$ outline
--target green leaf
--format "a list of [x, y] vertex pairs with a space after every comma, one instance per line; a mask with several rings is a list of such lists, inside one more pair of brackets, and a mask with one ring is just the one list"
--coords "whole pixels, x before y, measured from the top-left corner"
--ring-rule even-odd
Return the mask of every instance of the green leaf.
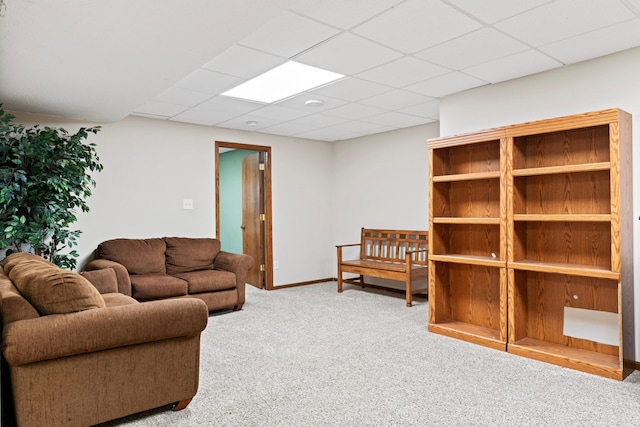
[[103, 170], [94, 143], [84, 143], [89, 134], [98, 132], [101, 127], [83, 128], [72, 134], [62, 128], [35, 126], [26, 127], [12, 122], [14, 117], [5, 113], [0, 103], [0, 231], [0, 248], [14, 248], [18, 250], [22, 244], [30, 245], [35, 253], [43, 254], [60, 266], [75, 266], [76, 251], [63, 252], [75, 243], [80, 231], [72, 231], [68, 228], [76, 221], [75, 211], [89, 211], [86, 201], [96, 184], [89, 173]]

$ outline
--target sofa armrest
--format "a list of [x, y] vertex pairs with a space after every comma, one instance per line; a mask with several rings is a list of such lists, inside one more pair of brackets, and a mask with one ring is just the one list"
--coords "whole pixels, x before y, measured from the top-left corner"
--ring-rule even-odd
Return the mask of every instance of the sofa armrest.
[[115, 271], [118, 284], [118, 292], [132, 297], [131, 281], [127, 269], [121, 264], [114, 261], [103, 259], [94, 259], [85, 266], [84, 270], [88, 271], [111, 268]]
[[244, 285], [246, 281], [246, 276], [249, 270], [253, 267], [254, 263], [253, 258], [247, 255], [231, 253], [230, 252], [220, 251], [214, 260], [213, 268], [217, 270], [222, 270], [231, 272], [235, 274], [238, 284]]
[[198, 336], [206, 326], [208, 319], [208, 309], [206, 304], [198, 299], [185, 298], [158, 301], [88, 310], [74, 313], [44, 316], [38, 318], [15, 322], [5, 325], [3, 349], [4, 356], [10, 365], [19, 365], [150, 342], [176, 338]]
[[254, 261], [252, 257], [242, 254], [237, 254], [224, 251], [220, 251], [214, 260], [213, 268], [216, 270], [222, 270], [234, 273], [236, 277], [236, 287], [238, 294], [238, 301], [237, 305], [241, 307], [245, 300], [245, 287], [248, 271], [254, 266]]

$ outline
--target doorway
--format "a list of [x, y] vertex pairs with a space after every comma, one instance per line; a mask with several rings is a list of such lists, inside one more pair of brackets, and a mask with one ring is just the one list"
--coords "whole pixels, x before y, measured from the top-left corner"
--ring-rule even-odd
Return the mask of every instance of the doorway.
[[[220, 239], [224, 251], [227, 246], [233, 252], [250, 255], [254, 260], [254, 266], [249, 272], [246, 282], [259, 288], [273, 289], [272, 219], [271, 206], [271, 147], [215, 141], [216, 234]], [[234, 158], [233, 175], [226, 173], [230, 157]], [[229, 191], [236, 201], [230, 202]], [[229, 242], [226, 246], [223, 237]]]

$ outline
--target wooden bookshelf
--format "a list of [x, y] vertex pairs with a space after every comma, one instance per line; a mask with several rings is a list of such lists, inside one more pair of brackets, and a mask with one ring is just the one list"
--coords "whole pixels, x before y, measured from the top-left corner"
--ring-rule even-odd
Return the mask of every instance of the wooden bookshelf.
[[[631, 116], [623, 111], [613, 109], [506, 127], [505, 131], [508, 139], [507, 193], [508, 277], [508, 352], [615, 379], [621, 380], [632, 370], [624, 366], [636, 362], [633, 332], [633, 281], [632, 262], [631, 183]], [[615, 345], [590, 331], [587, 322], [580, 337], [566, 335], [566, 308], [578, 308], [596, 316], [600, 313], [612, 313], [617, 320], [617, 334], [612, 334]]]
[[[633, 303], [631, 153], [631, 115], [617, 108], [429, 140], [430, 180], [429, 331], [566, 367], [621, 380], [632, 371], [635, 361]], [[617, 319], [617, 333], [606, 338], [591, 336], [588, 328], [578, 333], [563, 329], [571, 308], [595, 318]]]
[[506, 209], [503, 189], [506, 163], [504, 159], [505, 141], [503, 131], [486, 131], [474, 136], [466, 135], [429, 141], [430, 163], [430, 188], [431, 200], [429, 212], [430, 217], [429, 296], [429, 331], [464, 340], [496, 349], [505, 350], [507, 341], [506, 235], [505, 230]]

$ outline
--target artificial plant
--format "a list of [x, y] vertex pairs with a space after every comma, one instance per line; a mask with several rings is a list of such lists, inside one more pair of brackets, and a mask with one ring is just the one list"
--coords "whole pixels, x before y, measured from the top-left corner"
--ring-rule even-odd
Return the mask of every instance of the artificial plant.
[[96, 134], [101, 127], [80, 128], [74, 135], [62, 128], [34, 126], [30, 127], [12, 123], [14, 116], [5, 112], [0, 103], [0, 247], [7, 256], [13, 252], [26, 251], [37, 254], [63, 268], [72, 269], [76, 267], [78, 254], [72, 247], [76, 245], [81, 230], [71, 230], [70, 225], [75, 222], [77, 209], [87, 212], [89, 208], [86, 202], [96, 184], [90, 173], [103, 170], [94, 145], [83, 142], [91, 133]]

